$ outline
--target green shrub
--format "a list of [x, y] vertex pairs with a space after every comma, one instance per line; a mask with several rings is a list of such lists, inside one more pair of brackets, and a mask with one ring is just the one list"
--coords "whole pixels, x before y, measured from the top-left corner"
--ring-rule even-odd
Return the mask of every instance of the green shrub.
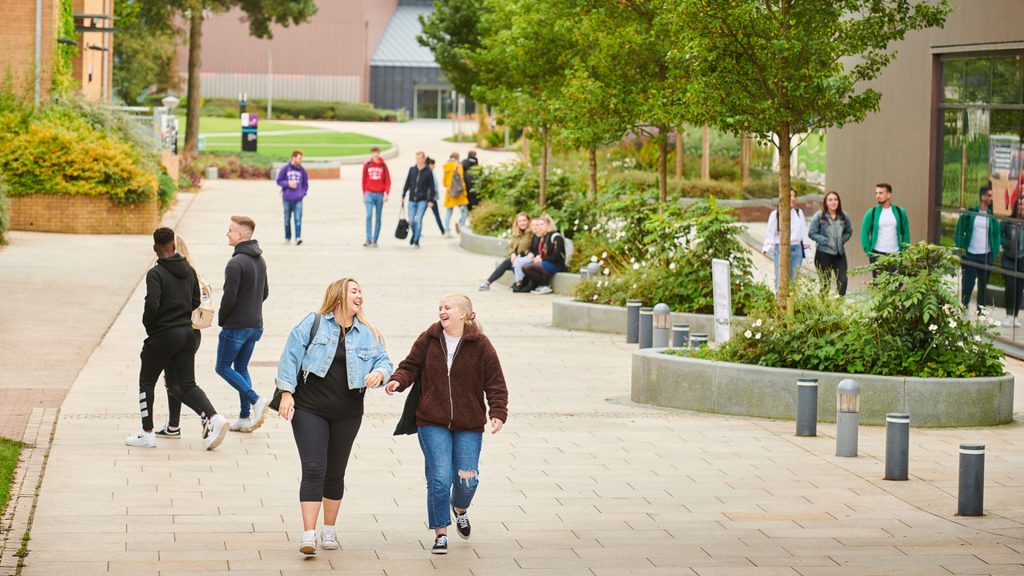
[[222, 179], [259, 179], [266, 180], [271, 177], [271, 167], [276, 158], [272, 156], [249, 152], [223, 152], [215, 151], [201, 153], [193, 161], [191, 165], [192, 174], [197, 178], [205, 174], [207, 168], [213, 166], [218, 167], [218, 177]]
[[[282, 100], [274, 99], [273, 104], [273, 115], [275, 120], [304, 119], [372, 122], [383, 121], [393, 122], [407, 120], [396, 111], [374, 108], [371, 104], [329, 101], [295, 100]], [[237, 101], [228, 99], [207, 99], [202, 102], [201, 115], [218, 117], [235, 118], [241, 113]], [[263, 119], [267, 118], [267, 100], [252, 100], [247, 102], [246, 112], [258, 114]], [[184, 100], [179, 104], [183, 108], [187, 106]]]
[[[667, 188], [670, 196], [688, 198], [705, 198], [709, 196], [713, 196], [719, 199], [737, 199], [742, 198], [742, 191], [737, 184], [722, 181], [682, 180], [672, 177], [670, 172]], [[609, 185], [623, 182], [628, 182], [640, 187], [657, 188], [659, 180], [658, 174], [650, 171], [627, 170], [610, 176], [608, 180]]]
[[2, 176], [0, 176], [0, 245], [6, 244], [5, 235], [9, 226], [9, 214], [8, 191], [6, 182]]
[[161, 173], [158, 178], [158, 196], [160, 204], [162, 210], [169, 208], [174, 199], [175, 194], [178, 189], [177, 184], [174, 179], [165, 173]]
[[992, 342], [994, 322], [984, 318], [975, 322], [966, 322], [951, 279], [958, 267], [958, 259], [950, 249], [921, 242], [904, 251], [880, 258], [876, 265], [881, 273], [860, 297], [841, 298], [829, 290], [827, 283], [802, 280], [793, 298], [794, 312], [789, 316], [772, 307], [765, 307], [739, 325], [733, 338], [717, 349], [702, 351], [700, 357], [755, 365], [859, 374], [950, 378], [996, 376], [1003, 375], [1002, 353]]
[[471, 222], [472, 231], [478, 234], [493, 236], [502, 236], [508, 233], [512, 219], [517, 212], [514, 208], [504, 203], [491, 199], [481, 201], [473, 210]]

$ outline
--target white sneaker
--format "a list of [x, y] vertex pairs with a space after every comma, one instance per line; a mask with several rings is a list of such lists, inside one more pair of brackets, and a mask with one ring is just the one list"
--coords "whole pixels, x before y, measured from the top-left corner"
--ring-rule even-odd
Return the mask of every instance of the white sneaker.
[[260, 397], [257, 402], [253, 406], [250, 418], [251, 424], [248, 429], [243, 429], [244, 432], [253, 432], [262, 426], [265, 420], [268, 407], [269, 401], [266, 397]]
[[315, 531], [311, 530], [312, 531], [304, 531], [300, 543], [299, 551], [306, 555], [316, 555], [316, 538]]
[[149, 432], [141, 431], [137, 433], [126, 437], [125, 442], [126, 445], [132, 447], [139, 447], [156, 448], [156, 437], [154, 432]]
[[479, 286], [479, 291], [488, 291], [490, 286], [490, 282], [484, 281]]
[[321, 547], [325, 550], [336, 550], [340, 548], [340, 545], [337, 538], [336, 530], [330, 530], [325, 527], [321, 535]]
[[553, 292], [552, 288], [549, 286], [540, 286], [532, 291], [532, 293], [541, 295], [545, 294], [549, 294]]
[[239, 418], [229, 424], [229, 430], [238, 432], [241, 431], [250, 431], [252, 423], [250, 418]]
[[204, 442], [207, 450], [212, 450], [218, 447], [223, 441], [226, 436], [229, 429], [229, 424], [226, 418], [220, 414], [216, 414], [208, 421], [204, 430]]

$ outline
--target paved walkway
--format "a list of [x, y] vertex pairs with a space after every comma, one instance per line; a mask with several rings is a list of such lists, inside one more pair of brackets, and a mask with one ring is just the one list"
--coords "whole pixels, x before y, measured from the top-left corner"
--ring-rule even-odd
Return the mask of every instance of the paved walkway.
[[[283, 245], [278, 194], [271, 183], [219, 181], [197, 195], [180, 226], [204, 275], [217, 287], [230, 251], [223, 236], [231, 213], [253, 215], [270, 270], [271, 295], [266, 308], [266, 334], [252, 360], [258, 389], [270, 393], [276, 361], [290, 327], [319, 303], [326, 283], [347, 274], [361, 280], [368, 317], [384, 331], [393, 360], [400, 361], [419, 332], [436, 319], [437, 299], [454, 290], [467, 292], [503, 360], [510, 391], [510, 421], [500, 434], [485, 438], [472, 541], [454, 540], [448, 557], [430, 556], [431, 533], [426, 529], [421, 456], [415, 438], [390, 436], [403, 400], [372, 391], [349, 469], [348, 488], [339, 525], [343, 549], [305, 560], [297, 553], [299, 465], [288, 424], [275, 418], [255, 434], [231, 434], [218, 451], [203, 451], [196, 417], [184, 417], [185, 438], [148, 449], [127, 449], [121, 439], [138, 427], [136, 382], [144, 286], [140, 284], [82, 369], [63, 404], [38, 502], [24, 574], [203, 574], [286, 575], [327, 572], [357, 575], [695, 575], [1024, 574], [1024, 433], [1019, 425], [982, 429], [912, 431], [910, 482], [883, 482], [884, 429], [863, 427], [860, 459], [834, 458], [833, 425], [820, 425], [818, 438], [794, 438], [793, 423], [712, 416], [636, 406], [628, 402], [631, 348], [617, 336], [550, 329], [550, 297], [473, 290], [494, 259], [463, 252], [428, 225], [420, 251], [392, 238], [397, 202], [388, 203], [380, 249], [361, 248], [363, 211], [354, 172], [346, 171], [341, 182], [315, 182], [305, 207], [304, 246]], [[957, 446], [960, 441], [984, 442], [988, 448], [985, 518], [956, 518]], [[399, 184], [416, 148], [440, 157], [466, 146], [439, 142], [438, 125], [372, 125], [371, 133], [398, 143], [403, 153], [390, 163]], [[223, 413], [233, 413], [238, 396], [213, 373], [216, 329], [210, 329], [197, 358], [199, 381]], [[145, 254], [149, 244], [141, 238], [132, 248]], [[501, 160], [481, 153], [483, 162]]]

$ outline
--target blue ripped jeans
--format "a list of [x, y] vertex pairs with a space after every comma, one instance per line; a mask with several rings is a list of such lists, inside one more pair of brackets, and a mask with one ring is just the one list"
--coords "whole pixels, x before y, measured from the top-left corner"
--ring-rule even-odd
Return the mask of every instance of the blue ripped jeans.
[[478, 485], [478, 466], [483, 434], [479, 432], [455, 431], [436, 426], [419, 426], [418, 431], [418, 439], [424, 456], [427, 485], [427, 502], [429, 529], [444, 528], [451, 524], [451, 508], [468, 509]]

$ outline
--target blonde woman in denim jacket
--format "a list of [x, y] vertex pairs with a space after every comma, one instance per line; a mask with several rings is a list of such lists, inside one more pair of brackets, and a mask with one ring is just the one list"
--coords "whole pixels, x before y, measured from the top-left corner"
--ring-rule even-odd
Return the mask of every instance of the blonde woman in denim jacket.
[[[315, 528], [322, 504], [324, 518], [320, 544], [324, 550], [339, 549], [335, 526], [344, 492], [344, 474], [354, 441], [361, 423], [366, 389], [378, 387], [389, 379], [393, 371], [381, 333], [363, 317], [363, 297], [360, 285], [353, 279], [343, 278], [329, 285], [318, 313], [321, 317], [314, 336], [309, 340], [317, 314], [308, 314], [290, 333], [279, 363], [276, 385], [282, 391], [279, 414], [291, 423], [302, 466], [302, 478], [299, 495], [303, 526], [300, 553], [314, 555], [317, 547]], [[304, 381], [298, 384], [300, 370]]]

